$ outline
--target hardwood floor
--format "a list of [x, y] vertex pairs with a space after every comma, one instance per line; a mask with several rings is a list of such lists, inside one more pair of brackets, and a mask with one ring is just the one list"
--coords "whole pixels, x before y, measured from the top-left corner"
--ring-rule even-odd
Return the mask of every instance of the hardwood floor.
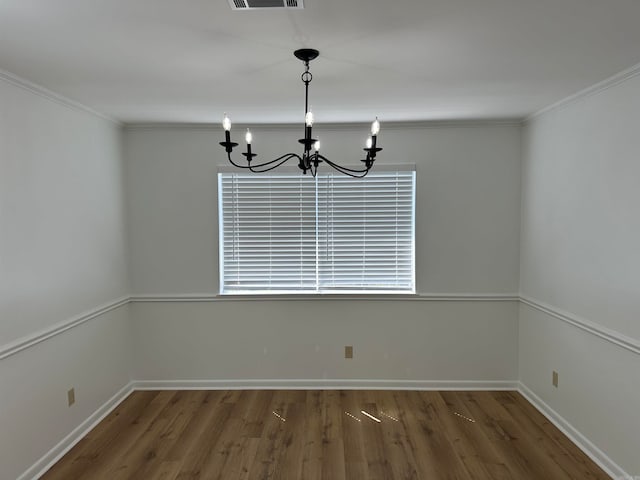
[[46, 480], [107, 479], [303, 479], [307, 480], [376, 479], [545, 479], [604, 479], [608, 476], [600, 469], [517, 392], [307, 391], [246, 391], [139, 391], [132, 394], [43, 476]]

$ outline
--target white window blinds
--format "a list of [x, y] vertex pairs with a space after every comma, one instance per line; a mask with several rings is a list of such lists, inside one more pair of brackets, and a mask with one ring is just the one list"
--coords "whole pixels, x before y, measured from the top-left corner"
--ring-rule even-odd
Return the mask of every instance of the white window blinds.
[[261, 293], [411, 293], [415, 292], [414, 245], [415, 192], [415, 171], [381, 171], [369, 174], [363, 179], [355, 179], [336, 174], [320, 174], [315, 178], [297, 173], [262, 175], [238, 173], [219, 173], [220, 289], [222, 294]]

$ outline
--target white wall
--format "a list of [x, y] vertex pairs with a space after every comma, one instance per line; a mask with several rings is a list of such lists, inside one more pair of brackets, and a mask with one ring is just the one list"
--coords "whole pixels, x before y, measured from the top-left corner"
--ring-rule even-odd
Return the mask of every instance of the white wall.
[[[640, 75], [622, 83], [543, 114], [528, 123], [525, 130], [522, 195], [521, 293], [537, 304], [548, 307], [562, 318], [577, 318], [579, 322], [629, 344], [640, 345], [640, 217], [638, 213], [640, 168]], [[637, 348], [625, 349], [530, 306], [524, 304], [521, 308], [519, 354], [520, 380], [630, 474], [640, 475], [640, 459], [637, 454], [640, 441], [640, 417], [636, 411], [640, 401], [640, 361]], [[560, 373], [559, 389], [551, 388], [552, 369]]]
[[0, 248], [1, 271], [0, 286], [0, 344], [4, 344], [121, 296], [127, 293], [122, 177], [120, 133], [118, 126], [90, 114], [61, 105], [6, 82], [0, 82], [0, 230], [2, 234]]
[[[517, 308], [514, 302], [461, 302], [311, 300], [217, 301], [198, 304], [178, 301], [180, 295], [215, 295], [218, 290], [217, 201], [216, 166], [225, 164], [221, 128], [161, 127], [130, 127], [125, 134], [132, 287], [133, 295], [171, 297], [173, 302], [136, 303], [131, 310], [136, 346], [135, 378], [139, 380], [300, 379], [362, 379], [511, 381], [516, 379]], [[519, 291], [520, 127], [489, 125], [434, 127], [410, 125], [382, 127], [380, 163], [415, 163], [417, 167], [417, 291], [424, 294], [477, 295], [481, 294], [510, 295]], [[319, 133], [327, 156], [342, 162], [360, 158], [362, 140], [368, 129], [352, 127], [327, 128]], [[263, 159], [296, 147], [299, 128], [253, 128], [255, 149]], [[342, 347], [353, 343], [356, 352], [353, 362], [344, 362]]]
[[[14, 478], [29, 467], [129, 381], [129, 344], [127, 306], [122, 306], [80, 326], [25, 349], [6, 355], [10, 347], [23, 344], [84, 313], [122, 297], [128, 292], [120, 129], [112, 123], [85, 111], [67, 106], [21, 87], [5, 78], [0, 80], [0, 354], [0, 478]], [[76, 387], [77, 404], [72, 408], [67, 408], [67, 389]]]
[[[378, 156], [381, 163], [414, 163], [417, 167], [416, 243], [417, 247], [417, 290], [422, 293], [517, 293], [519, 272], [520, 140], [518, 126], [421, 127], [383, 126], [380, 141], [384, 149]], [[159, 127], [153, 128], [128, 128], [125, 134], [131, 239], [132, 292], [139, 294], [218, 293], [217, 205], [217, 166], [228, 164], [223, 148], [217, 144], [224, 139], [220, 128]], [[325, 155], [341, 162], [357, 161], [362, 156], [361, 141], [367, 134], [367, 127], [319, 128]], [[264, 160], [298, 147], [299, 128], [264, 128], [253, 128], [255, 150]], [[243, 129], [239, 126], [233, 133], [241, 137]]]
[[[387, 387], [410, 386], [412, 381], [503, 382], [516, 380], [517, 371], [517, 304], [513, 302], [478, 302], [329, 300], [259, 301], [248, 302], [226, 301], [211, 303], [190, 302], [148, 303], [133, 304], [132, 314], [136, 348], [134, 378], [142, 380], [211, 380], [220, 381], [233, 380], [242, 385], [242, 380], [274, 380], [273, 384], [298, 386], [297, 380], [321, 381], [317, 385], [337, 385], [331, 381], [372, 380], [364, 385], [376, 385], [375, 381], [388, 381]], [[354, 360], [344, 360], [344, 345], [354, 346]], [[430, 386], [426, 382], [415, 387]]]

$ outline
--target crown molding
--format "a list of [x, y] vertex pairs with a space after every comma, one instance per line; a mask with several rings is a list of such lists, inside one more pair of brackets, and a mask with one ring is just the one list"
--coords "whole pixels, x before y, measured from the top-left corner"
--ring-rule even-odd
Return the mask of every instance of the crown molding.
[[639, 75], [640, 75], [640, 63], [639, 63], [612, 76], [602, 81], [588, 87], [543, 108], [527, 116], [522, 120], [522, 124], [526, 124], [538, 117], [552, 111], [561, 109], [580, 100], [602, 93], [608, 89], [625, 82]]
[[122, 126], [121, 122], [81, 103], [56, 93], [30, 81], [4, 70], [0, 69], [0, 80], [58, 104], [84, 113], [88, 113], [92, 115], [108, 121], [118, 126]]
[[[608, 78], [540, 109], [531, 114], [521, 118], [472, 119], [458, 120], [422, 120], [400, 121], [384, 121], [384, 128], [393, 130], [398, 129], [466, 128], [496, 126], [501, 127], [521, 127], [536, 118], [548, 112], [562, 108], [581, 99], [595, 95], [637, 76], [640, 75], [640, 63], [639, 63]], [[143, 130], [178, 129], [196, 131], [200, 130], [208, 132], [219, 128], [217, 123], [135, 122], [122, 122], [81, 103], [54, 92], [46, 88], [0, 68], [0, 80], [28, 91], [34, 94], [64, 106], [96, 116], [120, 126], [125, 130]], [[330, 122], [317, 125], [321, 129], [330, 131], [348, 128], [366, 128], [370, 124], [365, 122]], [[249, 126], [259, 130], [285, 130], [298, 127], [300, 123], [275, 123], [271, 124], [257, 123]], [[250, 124], [238, 124], [238, 128], [243, 128]]]
[[[385, 121], [382, 126], [386, 130], [393, 130], [451, 128], [506, 127], [522, 127], [522, 119], [506, 118], [504, 119], [451, 120], [399, 121]], [[162, 122], [123, 123], [124, 130], [128, 131], [179, 130], [202, 131], [209, 132], [221, 130], [220, 123], [184, 123]], [[241, 131], [249, 126], [252, 130], [263, 131], [278, 131], [295, 129], [299, 128], [300, 123], [258, 123], [252, 124], [238, 123], [233, 126]], [[371, 123], [355, 122], [346, 122], [342, 123], [330, 122], [328, 123], [318, 123], [313, 126], [322, 131], [332, 131], [368, 129]]]

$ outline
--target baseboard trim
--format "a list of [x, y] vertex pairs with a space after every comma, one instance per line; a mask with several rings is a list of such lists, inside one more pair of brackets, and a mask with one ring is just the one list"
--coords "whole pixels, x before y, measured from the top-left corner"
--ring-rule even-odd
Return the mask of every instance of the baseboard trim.
[[339, 389], [350, 390], [505, 390], [518, 390], [518, 381], [483, 381], [407, 380], [331, 379], [259, 379], [234, 380], [146, 380], [136, 381], [132, 384], [135, 390], [248, 390], [256, 389], [271, 390], [313, 390], [324, 389], [335, 390]]
[[529, 297], [520, 296], [520, 302], [546, 314], [583, 330], [591, 334], [601, 338], [637, 354], [640, 354], [640, 342], [615, 331], [602, 326], [595, 323], [559, 309]]
[[34, 464], [29, 469], [19, 476], [17, 480], [22, 480], [35, 479], [39, 478], [69, 451], [99, 423], [134, 391], [133, 382], [130, 382], [108, 400], [84, 421]]
[[586, 437], [558, 413], [554, 410], [522, 382], [518, 382], [518, 392], [522, 395], [539, 411], [564, 434], [579, 448], [612, 478], [619, 479], [635, 478], [627, 473], [601, 450], [596, 446]]
[[88, 321], [104, 314], [129, 303], [130, 299], [128, 296], [124, 296], [110, 302], [97, 307], [89, 311], [66, 320], [46, 329], [40, 331], [32, 335], [27, 336], [5, 345], [0, 346], [0, 360], [16, 354], [24, 350], [82, 324]]

